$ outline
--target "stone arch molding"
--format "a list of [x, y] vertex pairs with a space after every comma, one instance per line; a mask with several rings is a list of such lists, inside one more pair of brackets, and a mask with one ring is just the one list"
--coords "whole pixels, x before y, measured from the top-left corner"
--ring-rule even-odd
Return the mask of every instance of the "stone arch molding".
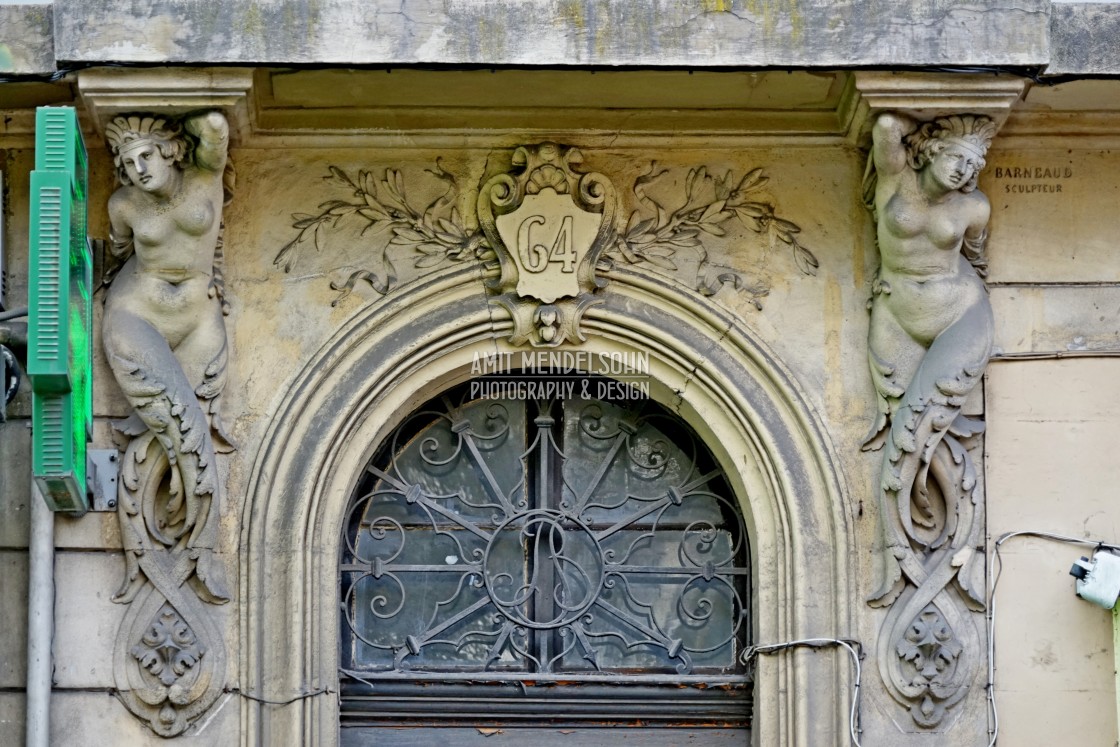
[[[460, 265], [436, 272], [364, 308], [326, 343], [290, 387], [267, 433], [254, 466], [243, 515], [241, 551], [242, 649], [241, 688], [274, 704], [243, 700], [243, 745], [335, 745], [338, 739], [337, 670], [339, 529], [352, 486], [377, 445], [405, 415], [439, 391], [469, 378], [473, 356], [507, 350], [513, 322], [489, 304], [480, 268]], [[731, 315], [669, 279], [637, 271], [615, 269], [599, 303], [586, 311], [583, 349], [596, 352], [649, 352], [652, 396], [680, 413], [709, 445], [734, 483], [752, 539], [755, 635], [760, 643], [849, 634], [856, 601], [849, 571], [856, 545], [834, 453], [807, 399], [777, 358]], [[845, 739], [847, 724], [848, 667], [841, 657], [802, 652], [758, 661], [756, 701], [758, 743], [779, 745], [839, 743]]]

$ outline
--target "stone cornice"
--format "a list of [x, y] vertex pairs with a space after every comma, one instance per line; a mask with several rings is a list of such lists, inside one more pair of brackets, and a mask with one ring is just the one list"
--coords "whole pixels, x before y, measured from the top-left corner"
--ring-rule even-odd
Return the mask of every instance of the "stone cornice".
[[897, 111], [907, 113], [919, 119], [928, 119], [947, 114], [969, 113], [987, 115], [1000, 127], [1006, 121], [1016, 103], [1023, 97], [1029, 82], [1024, 78], [1008, 75], [974, 75], [862, 71], [854, 74], [854, 84], [847, 93], [851, 98], [846, 108], [852, 112], [848, 133], [849, 139], [862, 145], [869, 143], [871, 119], [874, 114], [884, 111]]
[[253, 71], [245, 68], [159, 68], [106, 68], [81, 71], [77, 79], [80, 96], [93, 121], [99, 136], [104, 136], [105, 125], [115, 116], [122, 113], [141, 111], [172, 115], [207, 109], [218, 109], [225, 113], [235, 140], [246, 136], [250, 130], [248, 97], [253, 83]]
[[885, 7], [814, 0], [781, 9], [770, 2], [760, 9], [732, 0], [702, 4], [655, 3], [639, 14], [617, 12], [622, 0], [588, 0], [578, 5], [577, 15], [540, 12], [547, 0], [457, 4], [448, 9], [432, 0], [411, 4], [408, 13], [380, 11], [376, 4], [331, 0], [315, 6], [284, 0], [262, 6], [251, 0], [145, 0], [55, 0], [54, 5], [0, 5], [0, 75], [47, 76], [76, 64], [335, 64], [402, 65], [432, 63], [456, 65], [637, 66], [842, 68], [943, 66], [1024, 67], [1049, 75], [1120, 75], [1120, 5], [1104, 2], [995, 2], [975, 8], [946, 0], [898, 2]]
[[[265, 3], [248, 0], [55, 0], [53, 6], [16, 6], [17, 12], [53, 15], [53, 30], [36, 36], [30, 43], [42, 46], [54, 65], [12, 69], [0, 60], [0, 73], [48, 74], [59, 68], [103, 64], [403, 65], [420, 64], [474, 65], [821, 68], [826, 67], [959, 66], [1044, 68], [1051, 59], [1051, 2], [1047, 0], [996, 0], [978, 4], [944, 0], [874, 3], [809, 0], [793, 4], [714, 0], [702, 3], [656, 2], [635, 4], [626, 0], [587, 0], [577, 3], [538, 0], [443, 3], [436, 0], [410, 0], [403, 12], [394, 5], [338, 0], [310, 3], [288, 0]], [[22, 41], [10, 24], [0, 24], [0, 49]]]

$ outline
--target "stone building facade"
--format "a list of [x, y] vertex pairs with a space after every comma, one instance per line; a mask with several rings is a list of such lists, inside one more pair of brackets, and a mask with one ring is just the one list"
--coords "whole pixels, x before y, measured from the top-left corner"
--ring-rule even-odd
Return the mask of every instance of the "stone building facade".
[[[58, 0], [50, 5], [0, 5], [0, 152], [4, 310], [25, 306], [37, 270], [27, 263], [37, 106], [74, 107], [88, 153], [88, 233], [94, 258], [92, 448], [120, 454], [114, 509], [32, 520], [30, 388], [25, 378], [0, 427], [0, 743], [182, 745], [641, 744], [871, 745], [1115, 745], [1119, 712], [1112, 614], [1075, 597], [1069, 564], [1120, 543], [1116, 448], [1120, 430], [1120, 3], [1018, 3], [482, 2], [327, 3]], [[52, 541], [47, 563], [28, 548], [45, 520]], [[23, 355], [18, 318], [0, 322], [17, 357]], [[27, 650], [46, 625], [51, 658]], [[427, 594], [437, 600], [410, 617], [401, 609]]]

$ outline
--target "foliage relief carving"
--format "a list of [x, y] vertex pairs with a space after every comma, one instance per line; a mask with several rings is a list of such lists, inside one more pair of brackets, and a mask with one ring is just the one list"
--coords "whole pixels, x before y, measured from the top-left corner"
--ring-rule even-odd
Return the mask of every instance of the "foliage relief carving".
[[459, 192], [455, 176], [445, 171], [437, 158], [435, 168], [425, 171], [446, 183], [446, 191], [422, 208], [414, 207], [407, 196], [405, 181], [401, 171], [387, 168], [380, 180], [370, 171], [360, 170], [356, 178], [352, 178], [342, 169], [332, 165], [323, 180], [349, 193], [349, 199], [332, 199], [319, 204], [319, 214], [293, 214], [293, 227], [299, 232], [276, 256], [274, 264], [289, 273], [298, 259], [300, 250], [309, 242], [316, 252], [322, 251], [323, 233], [338, 228], [343, 220], [355, 220], [362, 224], [360, 237], [371, 231], [382, 238], [371, 242], [374, 251], [373, 268], [354, 271], [344, 282], [331, 284], [332, 289], [340, 292], [331, 305], [336, 305], [350, 294], [359, 281], [365, 281], [381, 296], [396, 288], [398, 278], [393, 256], [401, 249], [407, 254], [420, 254], [414, 261], [415, 268], [434, 268], [445, 262], [455, 262], [478, 257], [485, 248], [485, 240], [480, 230], [466, 228], [456, 204]]
[[727, 222], [733, 218], [756, 234], [766, 233], [790, 247], [797, 266], [804, 274], [813, 275], [820, 263], [796, 238], [801, 229], [794, 223], [777, 216], [773, 205], [754, 195], [769, 181], [761, 168], [750, 170], [736, 183], [730, 170], [721, 178], [710, 175], [705, 167], [690, 169], [685, 183], [684, 202], [671, 212], [647, 194], [647, 186], [669, 172], [652, 161], [646, 171], [634, 182], [633, 191], [640, 208], [633, 211], [615, 246], [618, 255], [630, 263], [646, 262], [671, 272], [679, 269], [672, 258], [682, 250], [689, 250], [699, 261], [694, 287], [704, 295], [713, 295], [725, 284], [749, 293], [756, 308], [762, 309], [760, 299], [770, 290], [764, 285], [747, 285], [740, 274], [731, 269], [711, 262], [701, 234], [724, 238], [728, 232]]
[[[389, 167], [380, 177], [370, 170], [359, 170], [356, 176], [333, 164], [322, 179], [341, 195], [321, 202], [316, 213], [294, 213], [292, 226], [297, 233], [277, 254], [273, 263], [288, 273], [298, 264], [306, 247], [321, 253], [332, 232], [356, 226], [368, 249], [365, 268], [352, 269], [344, 280], [331, 280], [331, 288], [339, 293], [331, 303], [336, 306], [362, 282], [379, 295], [391, 293], [400, 282], [398, 269], [404, 262], [421, 271], [451, 262], [481, 261], [488, 276], [502, 274], [503, 241], [495, 231], [488, 231], [484, 216], [460, 213], [458, 180], [437, 160], [434, 168], [425, 171], [445, 183], [442, 194], [427, 202], [411, 199], [406, 190], [420, 181]], [[687, 281], [702, 295], [713, 295], [726, 285], [748, 296], [757, 309], [770, 289], [764, 281], [748, 282], [738, 271], [711, 259], [707, 243], [734, 241], [733, 224], [789, 248], [796, 267], [805, 274], [814, 275], [819, 261], [799, 240], [800, 226], [778, 215], [774, 205], [760, 194], [769, 179], [760, 167], [748, 171], [738, 179], [729, 171], [719, 178], [703, 166], [690, 169], [684, 183], [684, 197], [674, 209], [650, 194], [650, 188], [672, 172], [652, 161], [631, 187], [636, 205], [624, 226], [616, 222], [612, 205], [590, 271], [597, 281], [583, 288], [579, 298], [586, 304], [604, 283], [597, 280], [614, 262], [647, 266], [668, 274], [680, 274], [695, 266]], [[584, 160], [578, 149], [549, 143], [515, 149], [509, 173], [492, 177], [508, 187], [521, 180], [521, 197], [534, 179], [544, 179], [539, 188], [560, 173], [577, 180], [587, 174], [573, 169]], [[572, 314], [551, 302], [530, 303], [527, 322], [515, 322], [514, 342], [548, 345], [582, 338]], [[520, 302], [516, 293], [499, 304], [511, 309]], [[596, 183], [613, 193], [611, 180], [602, 174]], [[497, 297], [507, 293], [499, 284], [490, 286]], [[558, 154], [530, 164], [541, 152]], [[580, 195], [566, 187], [557, 193]]]

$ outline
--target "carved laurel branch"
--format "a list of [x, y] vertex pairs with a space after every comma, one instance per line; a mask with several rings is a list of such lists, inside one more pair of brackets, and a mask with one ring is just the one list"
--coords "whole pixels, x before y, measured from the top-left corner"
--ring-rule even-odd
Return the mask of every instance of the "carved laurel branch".
[[671, 272], [678, 269], [673, 257], [682, 249], [691, 251], [700, 259], [694, 286], [704, 295], [711, 295], [727, 284], [750, 295], [756, 308], [762, 309], [760, 299], [770, 291], [765, 285], [747, 285], [740, 274], [731, 269], [711, 262], [701, 238], [702, 232], [718, 238], [727, 235], [726, 223], [733, 217], [755, 234], [765, 233], [791, 247], [796, 264], [803, 273], [813, 275], [819, 265], [817, 258], [797, 240], [800, 226], [776, 215], [773, 204], [757, 199], [751, 199], [751, 194], [761, 189], [768, 181], [761, 168], [749, 170], [736, 185], [732, 172], [728, 171], [722, 179], [709, 174], [705, 166], [691, 169], [686, 179], [683, 205], [670, 212], [646, 193], [646, 186], [667, 173], [669, 169], [658, 169], [657, 161], [651, 161], [649, 167], [635, 182], [633, 190], [641, 209], [633, 211], [625, 229], [613, 247], [624, 260], [631, 263], [646, 262]]
[[380, 296], [389, 293], [398, 283], [391, 253], [397, 247], [409, 248], [422, 255], [414, 260], [415, 268], [433, 268], [447, 261], [456, 262], [481, 256], [487, 247], [485, 238], [478, 228], [467, 230], [455, 204], [459, 189], [454, 176], [445, 170], [437, 158], [435, 169], [426, 171], [447, 183], [446, 192], [421, 209], [414, 207], [407, 198], [404, 179], [400, 170], [386, 169], [383, 179], [378, 179], [369, 171], [361, 170], [354, 180], [344, 170], [332, 165], [323, 180], [351, 191], [350, 199], [333, 199], [319, 204], [319, 214], [293, 213], [293, 228], [298, 230], [296, 237], [283, 247], [274, 259], [274, 264], [289, 272], [296, 262], [300, 249], [309, 241], [317, 252], [321, 251], [324, 231], [338, 228], [344, 218], [364, 222], [360, 236], [372, 230], [390, 237], [376, 248], [375, 269], [354, 271], [343, 283], [331, 282], [331, 288], [340, 292], [331, 305], [336, 305], [349, 295], [358, 281], [366, 281]]
[[[396, 169], [386, 169], [382, 178], [362, 169], [354, 179], [339, 167], [331, 165], [323, 180], [350, 193], [347, 199], [333, 199], [320, 203], [317, 214], [294, 213], [292, 226], [299, 233], [278, 252], [273, 263], [288, 273], [297, 262], [302, 249], [309, 244], [320, 253], [326, 232], [338, 229], [343, 222], [356, 220], [363, 224], [359, 236], [372, 231], [384, 238], [374, 243], [373, 267], [352, 272], [344, 282], [331, 282], [331, 288], [339, 292], [332, 306], [349, 296], [360, 280], [383, 296], [398, 285], [393, 250], [403, 249], [417, 255], [412, 266], [419, 269], [433, 268], [445, 262], [492, 258], [493, 251], [480, 227], [465, 221], [455, 206], [459, 185], [437, 158], [435, 169], [424, 170], [448, 184], [444, 193], [423, 207], [415, 207], [407, 197], [404, 176]], [[627, 224], [605, 252], [613, 258], [632, 264], [645, 263], [674, 273], [680, 269], [674, 259], [682, 249], [691, 252], [699, 262], [693, 285], [701, 294], [712, 295], [725, 285], [747, 294], [757, 309], [770, 289], [763, 284], [748, 284], [735, 269], [711, 262], [701, 234], [721, 238], [728, 234], [727, 222], [735, 217], [748, 230], [789, 246], [797, 266], [804, 274], [814, 275], [820, 261], [798, 241], [799, 225], [777, 215], [773, 205], [755, 195], [769, 180], [760, 167], [749, 171], [736, 183], [730, 170], [721, 178], [709, 174], [707, 167], [691, 168], [686, 180], [684, 202], [672, 212], [647, 194], [646, 187], [669, 171], [652, 160], [648, 169], [637, 178], [632, 189], [640, 207], [633, 211]]]

